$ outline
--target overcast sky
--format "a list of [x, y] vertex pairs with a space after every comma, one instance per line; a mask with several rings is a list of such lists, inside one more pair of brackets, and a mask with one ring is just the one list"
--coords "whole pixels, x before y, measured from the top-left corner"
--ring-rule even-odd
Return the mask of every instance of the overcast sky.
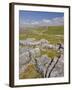
[[37, 26], [35, 25], [40, 26], [53, 26], [64, 25], [64, 13], [54, 12], [46, 12], [32, 11], [23, 11], [25, 10], [21, 11], [23, 10], [19, 11], [19, 19], [20, 25], [21, 25], [25, 26], [23, 25], [28, 26]]

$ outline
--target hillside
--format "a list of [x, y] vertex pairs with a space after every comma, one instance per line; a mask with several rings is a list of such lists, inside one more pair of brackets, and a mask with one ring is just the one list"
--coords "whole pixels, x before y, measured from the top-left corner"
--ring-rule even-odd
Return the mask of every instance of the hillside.
[[62, 26], [51, 26], [47, 27], [42, 27], [44, 28], [40, 27], [34, 29], [30, 28], [31, 29], [28, 28], [27, 30], [23, 30], [23, 31], [24, 32], [20, 33], [19, 38], [21, 40], [28, 38], [37, 38], [35, 39], [39, 40], [43, 38], [46, 39], [52, 43], [54, 43], [54, 44], [58, 42], [62, 42], [63, 43], [64, 42], [63, 37], [64, 31], [64, 27]]

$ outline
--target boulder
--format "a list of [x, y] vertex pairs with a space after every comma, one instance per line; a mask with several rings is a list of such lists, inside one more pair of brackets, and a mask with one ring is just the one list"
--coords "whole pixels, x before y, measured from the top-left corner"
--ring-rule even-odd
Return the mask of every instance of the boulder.
[[51, 73], [50, 77], [63, 77], [64, 75], [64, 63], [59, 60], [59, 61], [56, 65], [52, 72]]
[[40, 49], [38, 48], [34, 48], [36, 49], [31, 49], [27, 50], [29, 49], [25, 50], [24, 51], [24, 52], [19, 55], [19, 60], [20, 68], [23, 64], [24, 65], [30, 62], [31, 61], [33, 63], [35, 63], [34, 58], [35, 60], [35, 58], [40, 56]]
[[[64, 63], [61, 61], [62, 57], [58, 58], [60, 59], [56, 58], [55, 57], [52, 63], [47, 72], [47, 77], [62, 77], [64, 76]], [[56, 61], [58, 60], [58, 62]], [[50, 76], [49, 75], [50, 73]]]

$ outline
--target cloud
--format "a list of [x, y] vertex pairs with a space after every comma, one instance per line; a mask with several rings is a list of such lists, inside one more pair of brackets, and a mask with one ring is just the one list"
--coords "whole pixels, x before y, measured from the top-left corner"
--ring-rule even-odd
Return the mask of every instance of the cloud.
[[64, 21], [64, 17], [57, 17], [59, 18], [54, 18], [53, 20], [54, 22], [58, 22], [63, 23]]
[[33, 25], [36, 25], [40, 23], [38, 21], [34, 21], [30, 23]]
[[52, 23], [50, 24], [55, 25], [64, 25], [64, 17], [57, 17], [52, 19]]
[[52, 20], [47, 19], [49, 20], [46, 19], [43, 19], [43, 22], [48, 23], [52, 22], [50, 21]]
[[64, 25], [64, 17], [55, 17], [57, 18], [53, 18], [49, 20], [50, 19], [44, 19], [43, 18], [42, 23], [49, 26], [53, 26]]
[[54, 17], [56, 18], [48, 19], [43, 19], [39, 21], [38, 19], [38, 21], [32, 20], [33, 21], [28, 21], [28, 20], [23, 22], [23, 25], [28, 26], [37, 26], [35, 25], [40, 26], [53, 26], [64, 25], [64, 17]]

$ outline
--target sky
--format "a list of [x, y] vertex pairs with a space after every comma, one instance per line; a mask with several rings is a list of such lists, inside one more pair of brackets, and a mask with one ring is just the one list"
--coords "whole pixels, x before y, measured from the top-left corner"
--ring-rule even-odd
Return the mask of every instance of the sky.
[[53, 26], [64, 25], [64, 13], [58, 12], [47, 12], [33, 11], [28, 11], [20, 10], [19, 13], [19, 19], [20, 25], [31, 26]]

